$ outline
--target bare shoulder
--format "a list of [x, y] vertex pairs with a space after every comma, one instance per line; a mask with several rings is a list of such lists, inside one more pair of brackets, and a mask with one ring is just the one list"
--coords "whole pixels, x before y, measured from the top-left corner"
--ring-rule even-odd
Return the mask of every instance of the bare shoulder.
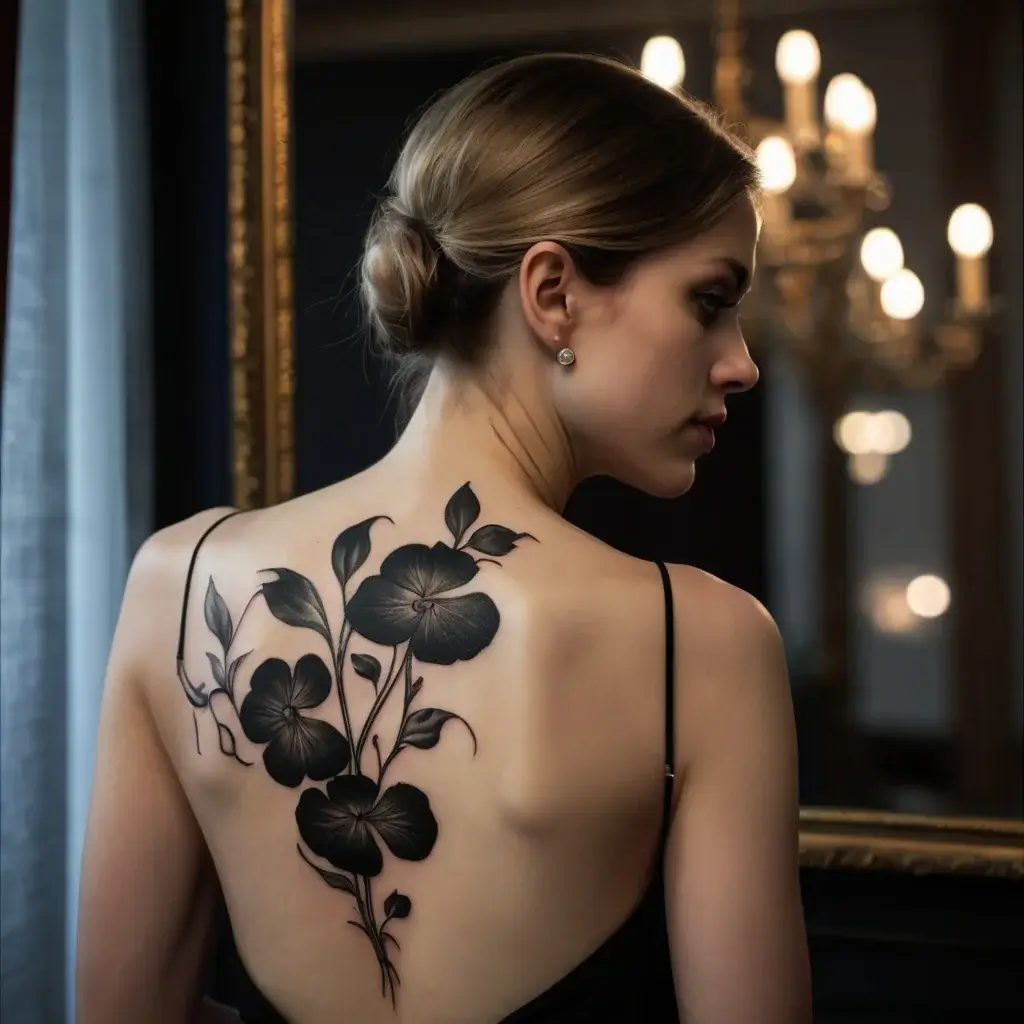
[[761, 602], [747, 592], [697, 568], [685, 565], [673, 565], [669, 567], [675, 599], [678, 631], [691, 642], [710, 645], [713, 649], [723, 644], [732, 653], [750, 653], [751, 648], [763, 653], [765, 648], [773, 649], [781, 645], [779, 631], [771, 615]]
[[677, 692], [679, 696], [679, 730], [685, 743], [696, 757], [705, 748], [720, 750], [724, 734], [734, 736], [746, 720], [762, 729], [771, 725], [782, 733], [791, 733], [792, 705], [784, 647], [780, 633], [769, 611], [752, 595], [713, 576], [688, 566], [671, 566], [670, 571], [674, 590], [677, 651]]
[[235, 510], [228, 508], [215, 508], [198, 513], [189, 518], [157, 531], [142, 544], [133, 560], [126, 585], [115, 645], [123, 656], [132, 658], [145, 676], [146, 665], [172, 649], [176, 643], [181, 610], [189, 566], [197, 545], [210, 528]]
[[[752, 596], [696, 570], [676, 566], [671, 570], [677, 598], [676, 633], [681, 657], [677, 659], [677, 747], [684, 770], [667, 853], [666, 900], [675, 980], [679, 997], [694, 1020], [751, 1024], [794, 1024], [811, 1020], [811, 983], [799, 887], [799, 825], [796, 732], [782, 640], [770, 614]], [[729, 964], [727, 984], [720, 965]]]

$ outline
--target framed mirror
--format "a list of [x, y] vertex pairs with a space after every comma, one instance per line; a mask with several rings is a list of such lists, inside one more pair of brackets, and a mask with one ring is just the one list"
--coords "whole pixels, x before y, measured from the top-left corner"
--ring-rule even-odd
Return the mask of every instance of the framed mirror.
[[[272, 504], [355, 471], [381, 455], [394, 435], [387, 380], [357, 343], [350, 277], [367, 218], [409, 117], [435, 92], [500, 54], [542, 48], [602, 50], [638, 58], [645, 37], [665, 30], [666, 4], [652, 0], [621, 4], [564, 0], [518, 4], [484, 17], [470, 0], [367, 2], [356, 0], [226, 0], [228, 69], [229, 243], [234, 490], [238, 508]], [[927, 666], [940, 663], [902, 653], [904, 670], [871, 668], [878, 650], [861, 642], [862, 663], [846, 681], [853, 692], [884, 676], [889, 705], [910, 711], [888, 733], [856, 710], [856, 692], [842, 706], [805, 711], [800, 745], [808, 774], [837, 747], [836, 730], [854, 738], [868, 772], [889, 773], [900, 784], [868, 790], [807, 784], [801, 816], [801, 856], [806, 865], [1024, 877], [1024, 823], [1019, 806], [1020, 726], [1009, 728], [997, 770], [982, 752], [972, 764], [988, 765], [991, 788], [951, 782], [950, 752], [989, 741], [965, 730], [1004, 729], [1000, 719], [1022, 681], [1008, 648], [997, 666], [1009, 691], [983, 715], [954, 715], [938, 727], [914, 719], [915, 700], [933, 700]], [[763, 524], [771, 505], [763, 424], [771, 412], [755, 399], [737, 415], [737, 433], [747, 440], [721, 455], [727, 469], [682, 505], [666, 509], [608, 490], [570, 510], [576, 521], [634, 554], [696, 563], [761, 596], [773, 612], [769, 581], [786, 545]], [[923, 35], [916, 19], [933, 17], [929, 4], [751, 0], [746, 48], [759, 71], [749, 88], [758, 104], [782, 107], [781, 91], [762, 84], [771, 75], [774, 41], [796, 13], [831, 45], [847, 37], [847, 50], [871, 60], [870, 39], [888, 31], [902, 62]], [[716, 8], [710, 0], [696, 13], [681, 12], [675, 21], [698, 48], [686, 64], [706, 96], [720, 69], [708, 44]], [[902, 70], [883, 62], [874, 68], [879, 106], [899, 100]], [[897, 152], [901, 141], [890, 131], [879, 139], [879, 153], [894, 160], [893, 189], [904, 187], [898, 172], [921, 158]], [[923, 779], [943, 798], [931, 804], [904, 799]], [[840, 593], [838, 606], [851, 621], [863, 615], [853, 596]], [[911, 195], [906, 218], [928, 220], [921, 194]], [[754, 480], [748, 491], [726, 491], [737, 479]], [[904, 125], [918, 116], [910, 107], [892, 120]], [[1020, 267], [1006, 267], [1003, 279], [1021, 281]], [[718, 14], [738, 11], [736, 2], [718, 3]], [[692, 535], [704, 541], [696, 550], [685, 546]], [[844, 647], [849, 658], [858, 648], [856, 637]], [[889, 691], [904, 685], [902, 703]], [[908, 804], [932, 813], [906, 813]]]

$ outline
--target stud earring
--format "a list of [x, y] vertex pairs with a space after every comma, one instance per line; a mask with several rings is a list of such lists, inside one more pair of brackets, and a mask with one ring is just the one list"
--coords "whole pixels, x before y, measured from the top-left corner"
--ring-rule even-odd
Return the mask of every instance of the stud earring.
[[556, 358], [559, 364], [564, 367], [568, 368], [575, 362], [576, 358], [575, 354], [572, 348], [568, 347], [562, 347], [558, 352]]

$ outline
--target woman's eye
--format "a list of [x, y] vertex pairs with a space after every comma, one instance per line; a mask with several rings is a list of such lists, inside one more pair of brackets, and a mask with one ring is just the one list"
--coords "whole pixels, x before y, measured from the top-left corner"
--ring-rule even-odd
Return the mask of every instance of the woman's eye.
[[716, 321], [725, 310], [735, 307], [736, 303], [731, 297], [715, 292], [703, 292], [696, 295], [695, 299], [698, 312], [698, 318], [704, 326], [708, 326]]

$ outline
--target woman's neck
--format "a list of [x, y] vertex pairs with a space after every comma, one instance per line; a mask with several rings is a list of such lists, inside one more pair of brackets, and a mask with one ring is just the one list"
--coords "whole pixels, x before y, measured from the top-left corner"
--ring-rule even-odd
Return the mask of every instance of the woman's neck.
[[518, 387], [510, 375], [499, 386], [487, 375], [441, 363], [434, 367], [424, 393], [408, 425], [384, 463], [400, 468], [405, 480], [433, 480], [452, 475], [504, 484], [528, 502], [538, 502], [560, 513], [580, 478], [577, 458], [565, 428], [549, 404], [541, 398], [541, 381], [522, 382]]

